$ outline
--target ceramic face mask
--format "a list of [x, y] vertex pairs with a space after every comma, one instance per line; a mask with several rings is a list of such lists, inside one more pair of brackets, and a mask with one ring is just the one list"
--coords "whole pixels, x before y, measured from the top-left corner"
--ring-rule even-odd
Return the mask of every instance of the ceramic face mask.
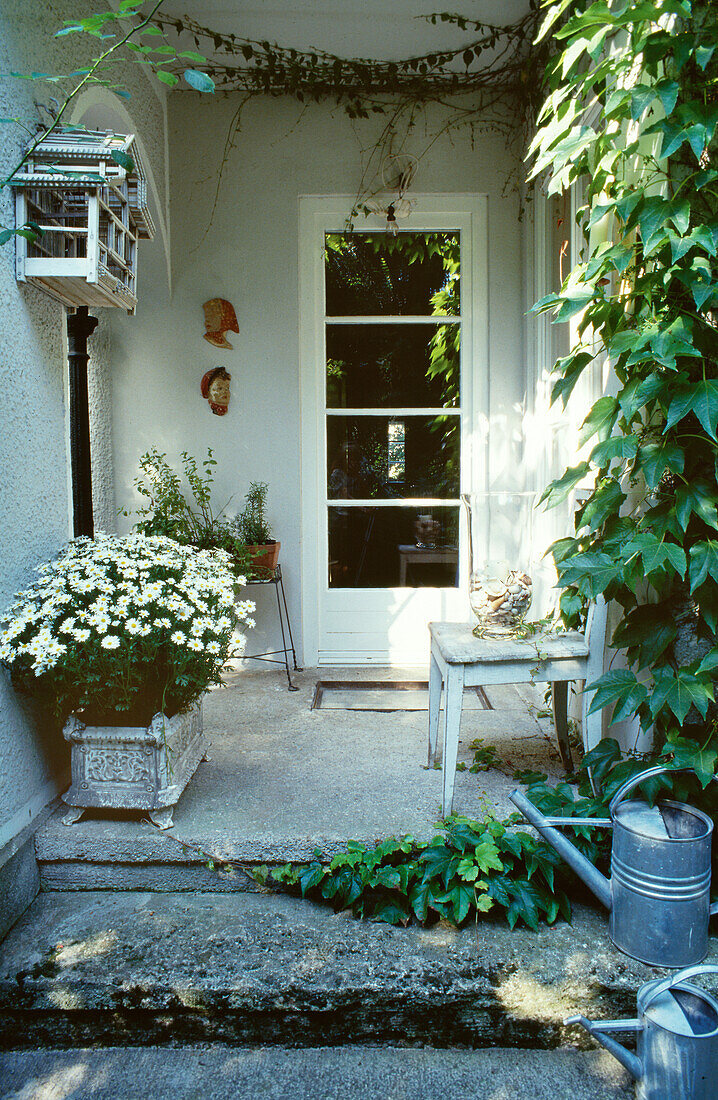
[[229, 301], [221, 298], [213, 298], [203, 304], [206, 331], [203, 337], [214, 346], [226, 348], [233, 348], [224, 335], [227, 331], [239, 333], [239, 328], [234, 308]]
[[221, 365], [205, 373], [201, 381], [201, 392], [203, 397], [208, 400], [212, 412], [216, 415], [225, 415], [228, 410], [230, 395], [230, 386], [231, 376]]

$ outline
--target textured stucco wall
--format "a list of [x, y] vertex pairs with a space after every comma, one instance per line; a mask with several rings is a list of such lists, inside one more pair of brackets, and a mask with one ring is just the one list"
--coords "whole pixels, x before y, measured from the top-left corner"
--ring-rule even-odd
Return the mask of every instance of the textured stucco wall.
[[[221, 504], [234, 494], [238, 505], [251, 479], [270, 483], [269, 517], [282, 544], [281, 556], [295, 628], [300, 621], [300, 469], [298, 251], [298, 198], [304, 194], [354, 194], [360, 181], [360, 146], [372, 144], [369, 123], [357, 131], [343, 113], [318, 104], [301, 111], [292, 100], [257, 99], [246, 106], [237, 146], [228, 161], [212, 226], [206, 234], [227, 128], [237, 103], [234, 98], [172, 92], [169, 98], [172, 183], [173, 297], [168, 300], [149, 248], [143, 258], [143, 311], [134, 322], [118, 315], [112, 320], [115, 475], [117, 504], [131, 504], [139, 454], [155, 443], [175, 458], [185, 449], [200, 457], [212, 445], [218, 462], [215, 499]], [[492, 477], [514, 469], [525, 381], [522, 362], [521, 241], [517, 195], [503, 192], [514, 161], [501, 138], [484, 134], [473, 144], [468, 130], [439, 141], [421, 162], [415, 184], [416, 192], [488, 193], [490, 237], [491, 401], [496, 443]], [[232, 352], [213, 348], [203, 340], [202, 302], [213, 296], [227, 297], [236, 307], [241, 332], [231, 336]], [[232, 373], [232, 403], [227, 417], [213, 417], [198, 391], [202, 372], [221, 363]], [[274, 629], [273, 590], [254, 588], [259, 603], [258, 628], [251, 642], [258, 649], [277, 647]], [[420, 123], [415, 143], [420, 149], [426, 136]]]
[[[68, 446], [65, 308], [35, 289], [15, 283], [13, 243], [0, 248], [0, 607], [4, 607], [15, 591], [33, 579], [34, 566], [55, 553], [70, 535], [71, 517]], [[68, 756], [59, 731], [37, 718], [15, 697], [4, 673], [0, 671], [0, 844], [27, 823], [63, 782]], [[67, 20], [94, 8], [84, 0], [53, 0], [51, 7], [37, 0], [4, 0], [0, 8], [0, 71], [69, 71], [87, 61], [90, 47], [74, 36], [54, 40], [51, 34]], [[107, 317], [110, 310], [100, 310], [100, 326], [90, 345], [92, 358], [89, 372], [96, 520], [99, 527], [114, 527], [114, 492], [112, 480], [111, 389]], [[127, 66], [126, 81], [142, 121], [143, 142], [157, 187], [159, 213], [163, 224], [166, 204], [164, 112], [164, 92], [155, 93], [135, 66]], [[57, 87], [0, 77], [0, 116], [20, 119], [33, 129], [39, 117], [35, 104], [57, 94]], [[25, 138], [19, 127], [0, 126], [0, 176], [13, 168]], [[0, 220], [7, 225], [15, 224], [9, 193], [0, 195]], [[77, 104], [81, 112], [91, 104]]]

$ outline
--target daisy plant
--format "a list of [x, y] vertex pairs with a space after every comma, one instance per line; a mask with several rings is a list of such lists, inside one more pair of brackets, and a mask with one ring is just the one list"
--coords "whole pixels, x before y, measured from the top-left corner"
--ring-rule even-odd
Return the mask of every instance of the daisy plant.
[[19, 593], [0, 621], [0, 661], [9, 670], [15, 689], [38, 699], [62, 720], [74, 712], [91, 724], [146, 725], [158, 711], [169, 717], [195, 704], [212, 684], [219, 683], [223, 666], [231, 656], [241, 654], [246, 639], [240, 629], [252, 627], [253, 602], [237, 598], [244, 579], [231, 573], [229, 556], [221, 550], [199, 551], [164, 537], [135, 534], [124, 536], [105, 535], [72, 541], [53, 562], [40, 566], [34, 585]]

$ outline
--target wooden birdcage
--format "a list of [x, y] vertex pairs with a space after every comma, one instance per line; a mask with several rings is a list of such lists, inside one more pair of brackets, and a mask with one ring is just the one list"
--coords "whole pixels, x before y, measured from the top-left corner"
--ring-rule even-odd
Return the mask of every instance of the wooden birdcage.
[[16, 226], [36, 223], [42, 233], [36, 241], [16, 236], [16, 276], [19, 281], [33, 283], [67, 306], [119, 307], [133, 313], [137, 300], [137, 241], [154, 237], [154, 226], [147, 204], [147, 186], [140, 156], [132, 135], [120, 135], [113, 132], [70, 129], [53, 132], [33, 150], [32, 155], [11, 181], [16, 193]]

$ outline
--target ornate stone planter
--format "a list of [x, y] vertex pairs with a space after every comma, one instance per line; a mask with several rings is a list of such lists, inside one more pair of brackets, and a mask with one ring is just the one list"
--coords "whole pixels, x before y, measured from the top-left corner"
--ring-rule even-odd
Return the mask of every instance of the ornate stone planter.
[[70, 808], [63, 819], [63, 824], [70, 825], [78, 821], [87, 808], [144, 809], [154, 824], [163, 829], [172, 827], [173, 808], [209, 747], [203, 733], [201, 703], [188, 711], [170, 718], [157, 713], [148, 727], [88, 726], [73, 716], [65, 724], [64, 735], [71, 745], [71, 766], [72, 784], [62, 798]]

